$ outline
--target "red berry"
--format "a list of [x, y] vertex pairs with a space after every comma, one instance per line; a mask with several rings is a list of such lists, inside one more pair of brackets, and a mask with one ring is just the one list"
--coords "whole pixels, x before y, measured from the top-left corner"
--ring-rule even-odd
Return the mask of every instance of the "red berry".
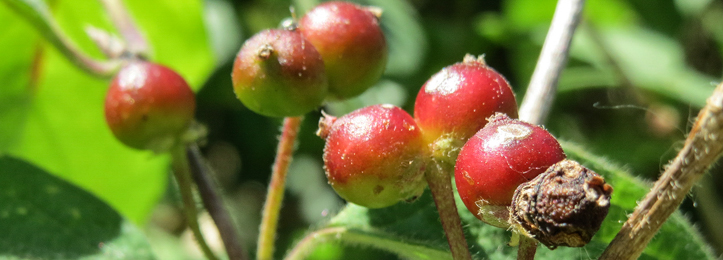
[[328, 181], [339, 195], [350, 202], [371, 208], [378, 208], [390, 206], [401, 200], [416, 199], [423, 191], [426, 184], [423, 173], [424, 167], [422, 152], [422, 135], [411, 116], [400, 108], [390, 105], [374, 105], [357, 110], [338, 119], [328, 116], [321, 121], [318, 135], [326, 140], [323, 157]]
[[327, 94], [327, 81], [323, 62], [318, 52], [297, 30], [272, 29], [260, 32], [245, 42], [236, 58], [232, 74], [232, 79], [235, 93], [245, 106], [255, 112], [263, 115], [277, 117], [300, 116], [320, 106]]
[[299, 22], [299, 28], [303, 34], [316, 48], [322, 56], [326, 67], [327, 75], [329, 79], [329, 92], [334, 96], [341, 99], [353, 97], [359, 95], [378, 81], [385, 69], [388, 52], [385, 38], [379, 23], [380, 10], [374, 8], [362, 7], [352, 3], [332, 1], [324, 3], [309, 11]]
[[107, 123], [117, 139], [128, 146], [138, 149], [148, 149], [157, 151], [166, 150], [178, 141], [179, 136], [186, 130], [193, 118], [195, 109], [195, 95], [183, 78], [171, 69], [157, 64], [146, 62], [134, 62], [121, 69], [112, 81], [105, 102], [105, 115]]
[[514, 94], [509, 84], [503, 76], [485, 64], [483, 58], [475, 59], [472, 55], [467, 55], [463, 62], [446, 67], [431, 77], [420, 90], [416, 99], [414, 114], [418, 124], [423, 130], [427, 143], [433, 143], [443, 136], [450, 135], [451, 138], [464, 142], [487, 124], [486, 119], [497, 112], [502, 112], [513, 118], [517, 118], [517, 105]]
[[464, 146], [459, 154], [455, 168], [455, 182], [461, 198], [469, 210], [477, 215], [481, 207], [486, 205], [503, 206], [509, 206], [516, 188], [521, 184], [534, 178], [542, 173], [552, 165], [562, 160], [566, 157], [557, 140], [543, 128], [524, 122], [510, 118], [503, 114], [496, 114], [485, 127], [475, 134]]

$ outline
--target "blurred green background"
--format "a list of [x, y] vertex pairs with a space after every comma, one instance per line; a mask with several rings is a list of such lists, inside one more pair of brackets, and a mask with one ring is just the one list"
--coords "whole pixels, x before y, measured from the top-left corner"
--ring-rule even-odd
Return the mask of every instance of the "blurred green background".
[[[558, 96], [545, 126], [560, 139], [573, 141], [628, 168], [639, 177], [653, 180], [681, 146], [692, 121], [723, 74], [723, 1], [703, 0], [587, 0], [583, 20], [573, 41], [570, 59], [560, 80]], [[109, 79], [94, 78], [72, 66], [25, 21], [5, 6], [0, 4], [0, 152], [18, 156], [92, 192], [140, 226], [145, 226], [156, 255], [162, 259], [198, 258], [201, 254], [188, 245], [192, 243], [178, 206], [176, 193], [168, 175], [168, 157], [128, 149], [113, 139], [102, 118], [102, 102]], [[312, 0], [200, 1], [186, 0], [126, 0], [127, 7], [153, 46], [150, 59], [178, 70], [198, 92], [197, 119], [210, 129], [203, 151], [216, 173], [247, 249], [253, 251], [281, 120], [257, 115], [243, 107], [233, 94], [230, 76], [234, 56], [245, 39], [264, 29], [276, 27], [282, 19], [290, 16], [289, 7], [293, 5], [299, 17], [320, 1]], [[383, 7], [382, 21], [391, 51], [386, 73], [379, 83], [360, 97], [347, 101], [324, 104], [325, 112], [338, 116], [367, 105], [390, 102], [412, 112], [416, 92], [433, 73], [462, 59], [465, 54], [485, 55], [486, 62], [507, 77], [521, 101], [549, 26], [556, 0], [514, 0], [500, 1], [362, 0], [358, 3]], [[344, 204], [325, 182], [321, 159], [323, 141], [314, 135], [320, 114], [319, 110], [306, 115], [291, 170], [279, 230], [277, 253], [282, 253], [310, 227], [338, 212]], [[705, 177], [681, 208], [694, 221], [718, 254], [723, 251], [723, 228], [716, 224], [723, 216], [723, 179], [720, 166]], [[80, 48], [95, 57], [103, 57], [82, 30], [88, 25], [114, 31], [112, 24], [97, 1], [47, 0], [49, 10]], [[376, 259], [396, 257], [380, 251], [328, 244], [315, 251], [314, 259]], [[212, 223], [205, 217], [206, 230], [213, 232]]]

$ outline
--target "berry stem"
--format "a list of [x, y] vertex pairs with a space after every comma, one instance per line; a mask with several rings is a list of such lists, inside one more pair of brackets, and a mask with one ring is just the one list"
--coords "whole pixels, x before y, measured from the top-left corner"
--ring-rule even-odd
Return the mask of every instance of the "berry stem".
[[518, 252], [517, 259], [520, 260], [532, 260], [534, 259], [538, 243], [535, 239], [533, 239], [521, 234], [519, 234], [519, 239]]
[[707, 171], [710, 167], [720, 156], [723, 151], [723, 144], [721, 140], [723, 133], [723, 84], [719, 84], [707, 101], [707, 105], [699, 112], [697, 119], [686, 140], [684, 146], [673, 161], [669, 164], [653, 187], [637, 207], [599, 259], [637, 259], [650, 241], [670, 215], [675, 211], [686, 197], [692, 187]]
[[548, 114], [557, 89], [557, 85], [559, 77], [566, 64], [572, 37], [579, 22], [585, 0], [560, 0], [557, 4], [550, 28], [545, 40], [537, 63], [519, 111], [520, 119], [527, 122], [537, 125], [543, 124]]
[[[62, 30], [50, 13], [48, 6], [42, 1], [24, 1], [0, 0], [33, 25], [47, 41], [51, 43], [62, 54], [72, 63], [90, 74], [95, 76], [108, 78], [112, 77], [121, 66], [120, 60], [97, 60], [83, 53], [77, 46]], [[37, 4], [30, 4], [31, 2]]]
[[220, 235], [223, 241], [229, 260], [244, 260], [248, 258], [242, 246], [237, 231], [221, 197], [217, 192], [217, 187], [209, 173], [209, 169], [196, 144], [192, 144], [187, 147], [187, 156], [190, 163], [192, 177], [197, 186], [202, 201], [209, 214], [215, 222]]
[[263, 210], [257, 249], [257, 260], [270, 260], [273, 258], [274, 244], [279, 215], [284, 193], [285, 183], [289, 165], [291, 161], [295, 143], [301, 123], [303, 117], [285, 117], [283, 123], [282, 132], [278, 146], [275, 161], [272, 170], [271, 178]]
[[467, 260], [471, 260], [471, 256], [463, 232], [461, 222], [454, 199], [454, 195], [451, 182], [451, 173], [453, 170], [445, 164], [440, 162], [433, 158], [425, 172], [425, 176], [433, 196], [440, 218], [443, 228], [446, 234], [453, 258], [453, 259], [458, 260], [462, 259]]
[[100, 0], [109, 16], [127, 44], [127, 49], [131, 54], [145, 56], [148, 50], [148, 44], [145, 38], [141, 33], [131, 18], [125, 5], [119, 0]]
[[199, 246], [208, 260], [218, 260], [209, 247], [200, 230], [197, 215], [196, 203], [193, 196], [192, 184], [189, 164], [186, 155], [186, 149], [184, 145], [178, 145], [172, 149], [172, 163], [174, 175], [177, 182], [182, 201], [184, 206], [183, 207], [187, 222], [189, 227], [193, 233]]

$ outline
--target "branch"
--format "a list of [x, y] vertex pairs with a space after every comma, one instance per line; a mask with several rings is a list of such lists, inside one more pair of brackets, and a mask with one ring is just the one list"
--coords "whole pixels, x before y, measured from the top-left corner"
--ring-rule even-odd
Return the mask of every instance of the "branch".
[[207, 211], [214, 221], [225, 246], [229, 260], [247, 260], [246, 253], [242, 247], [241, 242], [238, 236], [237, 231], [229, 214], [225, 207], [222, 198], [218, 195], [215, 184], [208, 171], [209, 170], [201, 154], [197, 145], [193, 144], [188, 146], [186, 153], [191, 167], [191, 172], [193, 179], [197, 186], [200, 196]]
[[631, 216], [599, 259], [635, 259], [639, 257], [652, 238], [671, 214], [676, 210], [694, 185], [717, 159], [723, 150], [723, 143], [721, 139], [723, 135], [723, 84], [719, 84], [712, 95], [707, 101], [707, 105], [700, 111], [697, 119], [687, 139], [683, 148], [672, 162], [665, 170], [662, 175]]
[[522, 103], [519, 114], [521, 120], [538, 125], [544, 122], [548, 114], [557, 89], [557, 85], [559, 77], [566, 63], [573, 34], [579, 22], [584, 4], [584, 0], [559, 0], [557, 4], [551, 25], [542, 48], [541, 53], [531, 79]]
[[273, 258], [274, 244], [279, 215], [284, 193], [286, 177], [291, 160], [295, 144], [302, 119], [301, 117], [286, 117], [284, 120], [281, 137], [277, 149], [275, 161], [274, 165], [272, 169], [271, 180], [269, 185], [266, 199], [263, 210], [257, 249], [257, 259], [262, 260], [269, 260]]

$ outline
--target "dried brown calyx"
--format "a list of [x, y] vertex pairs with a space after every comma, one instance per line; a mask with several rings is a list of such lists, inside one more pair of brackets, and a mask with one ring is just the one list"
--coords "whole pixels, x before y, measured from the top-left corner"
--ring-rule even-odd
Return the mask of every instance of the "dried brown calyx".
[[600, 228], [602, 222], [607, 215], [610, 204], [610, 198], [613, 188], [598, 174], [574, 161], [566, 159], [551, 166], [546, 171], [530, 181], [522, 184], [516, 189], [510, 210], [510, 223], [520, 232], [539, 241], [550, 249], [554, 249], [558, 246], [579, 247], [586, 245]]

